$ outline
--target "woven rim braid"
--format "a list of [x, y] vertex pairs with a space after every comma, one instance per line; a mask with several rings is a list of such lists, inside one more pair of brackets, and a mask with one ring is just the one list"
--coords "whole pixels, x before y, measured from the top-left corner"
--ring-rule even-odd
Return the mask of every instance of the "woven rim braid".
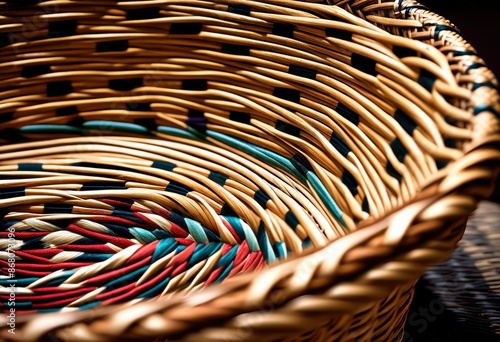
[[7, 341], [63, 340], [69, 341], [162, 340], [208, 341], [327, 340], [388, 341], [400, 339], [415, 281], [431, 266], [447, 258], [460, 240], [469, 214], [492, 193], [500, 159], [499, 97], [496, 78], [451, 23], [413, 1], [261, 1], [221, 0], [81, 1], [0, 1], [0, 214], [3, 218], [0, 233], [0, 339]]

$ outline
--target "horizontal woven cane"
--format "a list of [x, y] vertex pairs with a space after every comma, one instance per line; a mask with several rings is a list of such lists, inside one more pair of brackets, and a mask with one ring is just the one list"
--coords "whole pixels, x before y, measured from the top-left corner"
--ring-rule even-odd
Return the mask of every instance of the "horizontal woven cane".
[[273, 341], [387, 341], [400, 340], [414, 284], [428, 267], [448, 258], [462, 236], [468, 215], [493, 191], [500, 158], [499, 96], [495, 77], [451, 23], [413, 1], [281, 1], [203, 0], [93, 1], [0, 1], [0, 211], [1, 217], [0, 338], [5, 341], [63, 340], [68, 341]]

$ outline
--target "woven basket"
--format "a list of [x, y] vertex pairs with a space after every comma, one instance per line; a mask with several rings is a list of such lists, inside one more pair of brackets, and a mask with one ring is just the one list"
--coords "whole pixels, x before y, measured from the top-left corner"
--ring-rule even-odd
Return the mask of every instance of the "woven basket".
[[127, 341], [136, 340], [175, 341], [390, 341], [400, 339], [415, 283], [428, 267], [447, 258], [461, 238], [468, 215], [493, 191], [500, 156], [499, 99], [496, 79], [452, 24], [413, 1], [364, 1], [202, 0], [92, 1], [0, 1], [0, 202], [2, 226], [0, 337], [6, 341]]

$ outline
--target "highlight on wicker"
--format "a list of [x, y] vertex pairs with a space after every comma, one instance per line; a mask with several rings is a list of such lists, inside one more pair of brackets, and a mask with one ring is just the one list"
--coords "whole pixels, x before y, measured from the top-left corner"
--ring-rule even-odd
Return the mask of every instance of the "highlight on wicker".
[[67, 341], [353, 341], [389, 341], [401, 339], [414, 284], [427, 268], [447, 258], [460, 240], [469, 214], [493, 191], [500, 158], [499, 98], [495, 76], [450, 22], [413, 1], [171, 0], [118, 1], [0, 1], [0, 266], [0, 339], [4, 341], [62, 340]]

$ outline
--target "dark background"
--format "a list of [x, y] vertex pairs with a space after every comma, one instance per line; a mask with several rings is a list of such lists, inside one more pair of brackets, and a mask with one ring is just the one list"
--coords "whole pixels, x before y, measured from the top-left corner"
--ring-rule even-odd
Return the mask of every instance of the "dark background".
[[[490, 328], [487, 320], [482, 321], [480, 317], [476, 317], [472, 320], [463, 320], [454, 312], [446, 307], [440, 296], [432, 291], [432, 286], [422, 278], [417, 284], [415, 296], [409, 314], [413, 319], [408, 321], [405, 330], [406, 334], [403, 340], [405, 342], [459, 341], [484, 342], [500, 342], [500, 335], [496, 335], [494, 329]], [[462, 34], [475, 49], [498, 78], [500, 77], [500, 0], [421, 0], [419, 1], [433, 11], [443, 16], [457, 26], [461, 30]], [[435, 311], [439, 315], [433, 315], [431, 308]], [[431, 319], [427, 319], [422, 315], [428, 315]], [[500, 196], [499, 190], [495, 196]]]
[[462, 34], [477, 51], [479, 55], [484, 59], [486, 63], [493, 71], [498, 78], [500, 74], [500, 0], [421, 0], [419, 1], [431, 10], [443, 16], [452, 22], [461, 30]]

